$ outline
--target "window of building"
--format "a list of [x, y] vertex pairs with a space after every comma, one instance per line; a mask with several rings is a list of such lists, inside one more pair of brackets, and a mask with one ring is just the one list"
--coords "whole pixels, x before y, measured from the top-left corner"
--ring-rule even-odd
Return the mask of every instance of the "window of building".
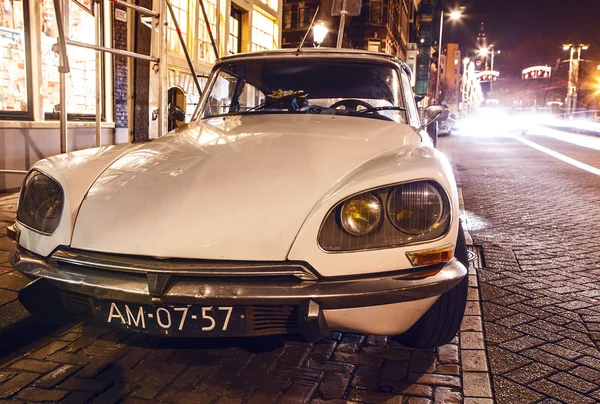
[[266, 5], [274, 11], [278, 11], [278, 0], [258, 0], [262, 3]]
[[[70, 71], [67, 75], [67, 113], [78, 115], [96, 115], [96, 51], [74, 46], [67, 46]], [[40, 90], [43, 100], [43, 113], [53, 118], [59, 118], [57, 113], [60, 109], [59, 74], [58, 69], [60, 56], [53, 50], [58, 35], [53, 0], [42, 0], [40, 4], [41, 50], [42, 79]], [[95, 33], [94, 28], [101, 24], [100, 16], [95, 17], [76, 2], [70, 2], [69, 7], [69, 18], [68, 35], [70, 39], [80, 42], [95, 44]]]
[[286, 5], [284, 10], [283, 13], [283, 23], [284, 29], [288, 29], [292, 28], [292, 11], [291, 6], [293, 5]]
[[383, 9], [381, 1], [371, 1], [370, 14], [370, 23], [375, 24], [381, 24], [382, 22]]
[[279, 34], [278, 31], [279, 28], [277, 22], [271, 18], [265, 15], [256, 9], [254, 8], [252, 18], [252, 51], [268, 50], [278, 48], [278, 43], [277, 43]]
[[310, 10], [308, 7], [298, 8], [298, 26], [299, 28], [308, 27], [310, 24]]
[[455, 67], [454, 72], [455, 75], [458, 74], [457, 67], [456, 69]]
[[[188, 17], [188, 0], [171, 0], [171, 2], [175, 16], [179, 25], [181, 33], [185, 42], [187, 39], [187, 35], [188, 29], [187, 25]], [[184, 54], [179, 37], [176, 31], [175, 25], [173, 21], [170, 13], [168, 13], [167, 27], [168, 31], [167, 42], [167, 50], [174, 52]]]
[[[205, 21], [199, 5], [198, 7], [197, 46], [197, 58], [210, 63], [214, 63], [215, 59], [215, 55]], [[217, 12], [216, 0], [203, 0], [203, 2], [209, 22], [211, 32], [216, 36], [217, 29], [216, 31]]]
[[242, 12], [232, 6], [229, 21], [229, 33], [228, 50], [229, 54], [236, 54], [241, 52], [241, 34], [242, 16]]
[[0, 115], [7, 113], [11, 115], [29, 115], [28, 111], [30, 110], [29, 99], [30, 88], [27, 81], [28, 62], [26, 55], [27, 40], [24, 28], [27, 24], [25, 15], [26, 9], [21, 1], [3, 1], [0, 7], [0, 47], [1, 51], [0, 62]]
[[368, 39], [368, 46], [367, 50], [370, 51], [376, 52], [380, 52], [381, 48], [381, 40], [379, 39]]

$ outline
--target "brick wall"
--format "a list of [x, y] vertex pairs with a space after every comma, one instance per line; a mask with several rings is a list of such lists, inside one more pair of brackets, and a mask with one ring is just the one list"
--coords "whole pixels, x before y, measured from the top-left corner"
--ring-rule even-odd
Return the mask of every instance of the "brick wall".
[[[149, 110], [148, 106], [149, 96], [149, 74], [151, 65], [148, 61], [134, 60], [134, 80], [135, 86], [133, 95], [134, 99], [134, 142], [144, 141], [149, 139]], [[151, 44], [151, 32], [149, 28], [141, 23], [139, 17], [135, 21], [135, 31], [134, 48], [136, 53], [150, 54]], [[152, 0], [138, 0], [137, 5], [147, 8], [152, 9]]]
[[[123, 57], [115, 56], [113, 60], [114, 76], [114, 98], [115, 128], [128, 128], [128, 119], [127, 98], [128, 94], [127, 71], [127, 58]], [[117, 49], [127, 50], [127, 23], [117, 20], [114, 16], [113, 10], [113, 47]], [[115, 5], [115, 7], [125, 10], [125, 8], [120, 6]]]

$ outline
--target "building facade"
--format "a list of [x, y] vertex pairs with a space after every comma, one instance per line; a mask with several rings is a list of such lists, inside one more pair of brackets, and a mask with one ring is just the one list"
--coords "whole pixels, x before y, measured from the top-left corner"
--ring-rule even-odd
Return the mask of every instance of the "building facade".
[[[409, 44], [416, 19], [417, 7], [421, 0], [367, 0], [363, 1], [347, 0], [347, 8], [350, 14], [346, 19], [342, 44], [344, 48], [362, 49], [394, 55], [406, 61], [408, 57]], [[338, 29], [340, 25], [340, 17], [332, 10], [340, 8], [340, 1], [326, 0], [285, 0], [283, 5], [284, 9], [282, 19], [282, 47], [292, 48], [298, 47], [307, 31], [319, 6], [319, 11], [315, 19], [315, 23], [323, 23], [329, 31], [321, 45], [325, 47], [335, 47], [337, 42]], [[312, 33], [308, 33], [307, 39], [304, 46], [313, 46]]]
[[[6, 0], [0, 6], [0, 42], [2, 53], [0, 66], [0, 170], [28, 170], [38, 159], [61, 153], [61, 139], [59, 131], [60, 95], [58, 70], [60, 59], [57, 48], [57, 22], [52, 0]], [[148, 122], [152, 120], [152, 112], [147, 105], [153, 89], [150, 63], [68, 45], [70, 71], [66, 76], [67, 112], [69, 133], [68, 150], [77, 150], [95, 146], [95, 116], [100, 113], [103, 145], [147, 139], [153, 135], [148, 129]], [[282, 0], [204, 0], [208, 22], [215, 37], [219, 55], [279, 48], [281, 39], [280, 22], [282, 11]], [[139, 15], [112, 2], [97, 2], [90, 0], [62, 0], [66, 14], [65, 34], [74, 41], [143, 53], [150, 52], [150, 26]], [[170, 0], [200, 81], [204, 82], [215, 60], [215, 56], [198, 0]], [[169, 90], [168, 101], [178, 103], [190, 116], [198, 102], [199, 95], [190, 72], [173, 22], [169, 15], [166, 36], [168, 75], [164, 88]], [[0, 189], [19, 187], [23, 176], [0, 173]], [[158, 11], [162, 0], [137, 0], [135, 4]], [[96, 111], [96, 94], [100, 96], [100, 110]], [[95, 82], [99, 76], [100, 86]]]
[[441, 102], [449, 106], [451, 114], [458, 112], [460, 97], [460, 82], [462, 73], [461, 70], [462, 65], [461, 52], [457, 43], [448, 43], [441, 53], [440, 60], [440, 98]]

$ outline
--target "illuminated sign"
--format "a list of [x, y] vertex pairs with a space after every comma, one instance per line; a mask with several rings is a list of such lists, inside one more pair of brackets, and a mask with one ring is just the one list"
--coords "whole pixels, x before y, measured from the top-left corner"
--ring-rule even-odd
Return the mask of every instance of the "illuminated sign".
[[499, 72], [497, 71], [482, 71], [477, 74], [477, 77], [478, 81], [483, 82], [494, 82], [498, 81], [499, 76]]
[[522, 79], [537, 79], [550, 78], [551, 74], [551, 67], [547, 66], [533, 66], [522, 70]]

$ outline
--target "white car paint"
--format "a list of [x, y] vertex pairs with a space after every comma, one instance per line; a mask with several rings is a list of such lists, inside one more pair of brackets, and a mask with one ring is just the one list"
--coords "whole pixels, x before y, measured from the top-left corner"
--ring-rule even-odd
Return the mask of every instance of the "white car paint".
[[320, 198], [362, 164], [392, 149], [419, 144], [420, 137], [411, 127], [392, 122], [330, 115], [299, 115], [270, 115], [238, 116], [205, 120], [177, 133], [147, 144], [123, 156], [106, 169], [91, 188], [81, 207], [71, 243], [74, 248], [106, 252], [166, 257], [236, 260], [285, 260], [303, 223]]
[[[134, 145], [87, 150], [40, 161], [33, 167], [58, 180], [66, 195], [61, 222], [56, 232], [49, 236], [39, 234], [18, 223], [21, 246], [45, 257], [59, 246], [106, 252], [163, 257], [239, 260], [300, 260], [308, 262], [323, 276], [367, 274], [412, 268], [404, 252], [455, 244], [458, 230], [458, 207], [457, 192], [451, 168], [446, 158], [434, 148], [426, 133], [408, 125], [364, 117], [305, 114], [299, 115], [277, 115], [262, 114], [199, 120], [155, 141]], [[441, 239], [405, 247], [343, 253], [328, 253], [319, 248], [317, 241], [318, 230], [328, 211], [346, 197], [370, 189], [413, 180], [433, 180], [439, 182], [449, 195], [452, 212], [451, 231]], [[398, 334], [404, 332], [428, 310], [438, 297], [430, 297], [422, 300], [377, 306], [329, 310], [323, 312], [330, 328], [377, 334]], [[364, 53], [331, 51], [331, 56], [364, 59], [381, 57]], [[285, 57], [298, 57], [288, 51]]]

